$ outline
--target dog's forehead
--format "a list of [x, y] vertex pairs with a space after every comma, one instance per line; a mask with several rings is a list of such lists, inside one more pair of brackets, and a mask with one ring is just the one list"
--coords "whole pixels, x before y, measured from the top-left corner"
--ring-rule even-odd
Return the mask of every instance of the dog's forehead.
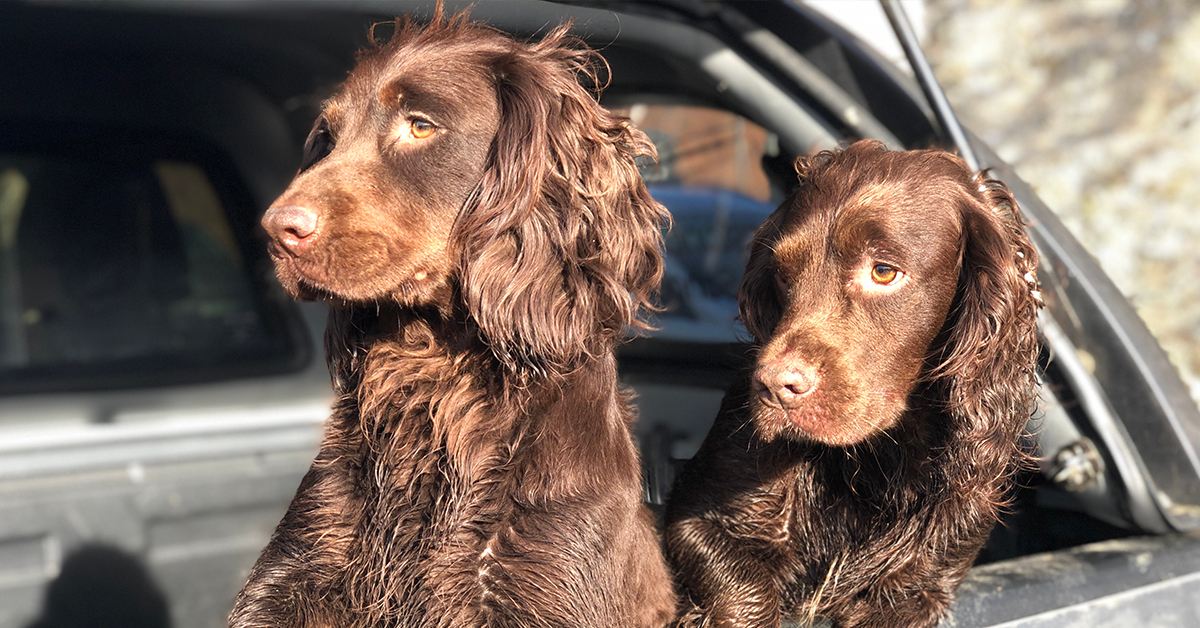
[[863, 186], [837, 207], [834, 232], [865, 229], [901, 235], [924, 232], [923, 227], [942, 222], [951, 213], [952, 207], [947, 207], [921, 186], [908, 181], [900, 184], [884, 183]]
[[432, 114], [454, 115], [478, 107], [479, 101], [494, 100], [493, 80], [487, 65], [481, 62], [484, 52], [470, 47], [449, 45], [453, 42], [419, 43], [382, 48], [364, 56], [337, 92], [326, 104], [326, 116], [334, 117], [357, 105], [372, 103], [399, 106]]
[[833, 239], [844, 247], [856, 246], [890, 251], [899, 255], [918, 251], [930, 252], [939, 248], [958, 248], [961, 222], [956, 185], [947, 181], [911, 181], [901, 185], [874, 186], [863, 190], [844, 205], [832, 231]]
[[864, 252], [871, 251], [899, 257], [942, 246], [957, 246], [961, 227], [961, 221], [950, 182], [929, 180], [903, 183], [874, 181], [833, 191], [835, 186], [816, 184], [795, 197], [781, 225], [780, 236], [773, 249], [781, 266], [811, 265], [821, 259], [838, 258], [852, 263]]

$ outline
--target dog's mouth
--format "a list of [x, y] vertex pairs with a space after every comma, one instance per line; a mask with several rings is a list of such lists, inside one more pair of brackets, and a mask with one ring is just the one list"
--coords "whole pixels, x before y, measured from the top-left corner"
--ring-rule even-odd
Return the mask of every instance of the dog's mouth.
[[298, 301], [322, 301], [336, 304], [390, 302], [408, 306], [424, 305], [449, 299], [450, 279], [444, 271], [431, 264], [418, 266], [429, 270], [415, 270], [400, 278], [371, 276], [352, 281], [344, 278], [325, 277], [306, 268], [315, 265], [315, 261], [307, 260], [279, 251], [272, 245], [269, 249], [275, 265], [276, 275], [287, 294]]
[[809, 440], [825, 441], [827, 435], [838, 430], [837, 413], [833, 412], [831, 401], [819, 381], [820, 377], [813, 371], [803, 377], [797, 368], [773, 368], [769, 366], [760, 366], [751, 382], [752, 403], [761, 432]]
[[296, 284], [294, 290], [293, 298], [300, 301], [327, 301], [335, 300], [336, 296], [329, 291], [325, 289], [312, 284], [302, 278]]
[[301, 301], [313, 301], [320, 300], [326, 291], [308, 280], [298, 266], [296, 257], [281, 249], [275, 242], [271, 240], [268, 244], [268, 252], [274, 264], [276, 276], [285, 291], [294, 299]]
[[793, 428], [810, 435], [818, 440], [822, 440], [822, 436], [836, 428], [835, 422], [826, 408], [819, 405], [815, 407], [795, 408], [784, 412], [784, 420]]
[[283, 287], [290, 297], [299, 301], [330, 301], [338, 298], [333, 292], [308, 276], [299, 267], [297, 258], [284, 252], [280, 252], [273, 242], [267, 247], [275, 265], [276, 276]]
[[839, 431], [838, 426], [833, 414], [818, 393], [814, 393], [811, 398], [805, 400], [804, 404], [796, 404], [786, 408], [769, 395], [756, 394], [753, 403], [756, 407], [755, 415], [759, 424], [760, 432], [777, 437], [788, 437], [799, 440], [812, 440], [826, 443], [829, 436]]
[[751, 409], [759, 435], [766, 440], [784, 439], [802, 442], [813, 442], [835, 447], [851, 446], [862, 442], [887, 429], [894, 422], [862, 408], [845, 408], [828, 398], [820, 391], [816, 391], [802, 402], [786, 408], [771, 399], [769, 395], [754, 395], [751, 401]]

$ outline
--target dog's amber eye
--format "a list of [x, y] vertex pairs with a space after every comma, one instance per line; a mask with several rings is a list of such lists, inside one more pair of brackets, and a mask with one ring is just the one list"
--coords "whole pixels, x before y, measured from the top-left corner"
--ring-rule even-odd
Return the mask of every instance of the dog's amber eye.
[[893, 267], [885, 264], [875, 264], [871, 270], [871, 279], [876, 283], [882, 285], [887, 285], [896, 281], [900, 275], [899, 271]]
[[421, 139], [427, 138], [433, 134], [435, 130], [434, 124], [426, 120], [420, 119], [415, 119], [410, 123], [411, 133], [414, 138]]

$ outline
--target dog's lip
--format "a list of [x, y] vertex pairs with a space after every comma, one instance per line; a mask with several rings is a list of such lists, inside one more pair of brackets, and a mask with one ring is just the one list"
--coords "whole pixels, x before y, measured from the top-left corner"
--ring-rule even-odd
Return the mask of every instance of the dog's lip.
[[270, 239], [267, 246], [268, 253], [273, 260], [286, 260], [295, 259], [295, 255], [281, 246], [273, 239]]
[[756, 380], [751, 383], [752, 388], [752, 392], [759, 403], [776, 410], [783, 410], [782, 405], [775, 400], [774, 396], [769, 393], [766, 386], [761, 382]]
[[[310, 301], [317, 300], [322, 289], [314, 282], [305, 275], [298, 265], [299, 259], [293, 254], [277, 244], [273, 239], [268, 244], [268, 252], [276, 266], [277, 276], [286, 288], [293, 288], [288, 292], [295, 292], [294, 298], [304, 301]], [[290, 281], [284, 277], [295, 277]], [[288, 270], [284, 271], [285, 266]]]
[[296, 282], [295, 290], [297, 299], [303, 301], [329, 301], [333, 296], [327, 290], [311, 284], [307, 281], [303, 279]]
[[321, 301], [335, 303], [369, 303], [418, 290], [420, 286], [427, 286], [435, 282], [448, 280], [443, 271], [439, 271], [435, 262], [423, 259], [408, 264], [409, 268], [391, 274], [403, 276], [390, 288], [373, 295], [347, 294], [331, 286], [329, 282], [338, 283], [336, 277], [327, 277], [322, 269], [320, 256], [298, 256], [272, 239], [267, 242], [268, 251], [276, 267], [276, 274], [288, 292], [294, 299], [302, 301]]
[[806, 433], [817, 435], [827, 432], [834, 423], [828, 412], [821, 408], [802, 408], [786, 412], [787, 421], [794, 427]]
[[823, 442], [838, 432], [838, 422], [831, 411], [819, 396], [807, 399], [800, 408], [785, 409], [779, 404], [772, 401], [770, 394], [764, 394], [765, 390], [756, 387], [755, 401], [767, 410], [765, 419], [785, 425], [808, 438]]
[[277, 267], [277, 276], [292, 297], [300, 301], [328, 301], [337, 297], [331, 291], [309, 277], [298, 268], [295, 259], [291, 257], [277, 257], [274, 261], [278, 264], [285, 264], [291, 267], [288, 272], [281, 272]]
[[[298, 300], [305, 301], [319, 301], [344, 304], [351, 303], [357, 303], [364, 304], [374, 302], [382, 298], [386, 300], [387, 296], [373, 297], [351, 296], [343, 294], [306, 275], [293, 265], [295, 277], [292, 289], [293, 297]], [[394, 289], [398, 291], [421, 282], [409, 279]]]

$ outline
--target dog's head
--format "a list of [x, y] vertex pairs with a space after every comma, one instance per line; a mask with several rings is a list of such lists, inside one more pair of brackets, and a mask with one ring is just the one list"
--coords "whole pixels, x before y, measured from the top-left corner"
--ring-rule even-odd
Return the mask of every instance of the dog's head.
[[892, 152], [875, 142], [862, 141], [840, 152], [826, 152], [798, 163], [800, 186], [757, 232], [740, 293], [741, 318], [760, 345], [750, 402], [758, 431], [767, 438], [790, 437], [838, 446], [858, 444], [891, 428], [910, 406], [910, 396], [921, 382], [955, 379], [978, 387], [1006, 377], [1007, 369], [990, 372], [1018, 335], [1032, 343], [1035, 306], [1033, 294], [1036, 257], [1023, 232], [1012, 198], [1001, 184], [972, 176], [960, 159], [941, 151]]
[[525, 44], [460, 15], [445, 20], [439, 9], [430, 24], [422, 26], [408, 19], [396, 20], [396, 35], [385, 45], [365, 52], [343, 86], [326, 104], [308, 140], [300, 173], [263, 218], [280, 282], [297, 299], [326, 299], [343, 307], [389, 303], [404, 307], [435, 309], [447, 318], [465, 314], [499, 359], [510, 367], [554, 368], [607, 348], [648, 302], [661, 276], [661, 229], [666, 211], [651, 199], [638, 174], [635, 157], [653, 154], [653, 145], [631, 125], [601, 108], [579, 79], [596, 86], [599, 58], [559, 27], [536, 43]]

